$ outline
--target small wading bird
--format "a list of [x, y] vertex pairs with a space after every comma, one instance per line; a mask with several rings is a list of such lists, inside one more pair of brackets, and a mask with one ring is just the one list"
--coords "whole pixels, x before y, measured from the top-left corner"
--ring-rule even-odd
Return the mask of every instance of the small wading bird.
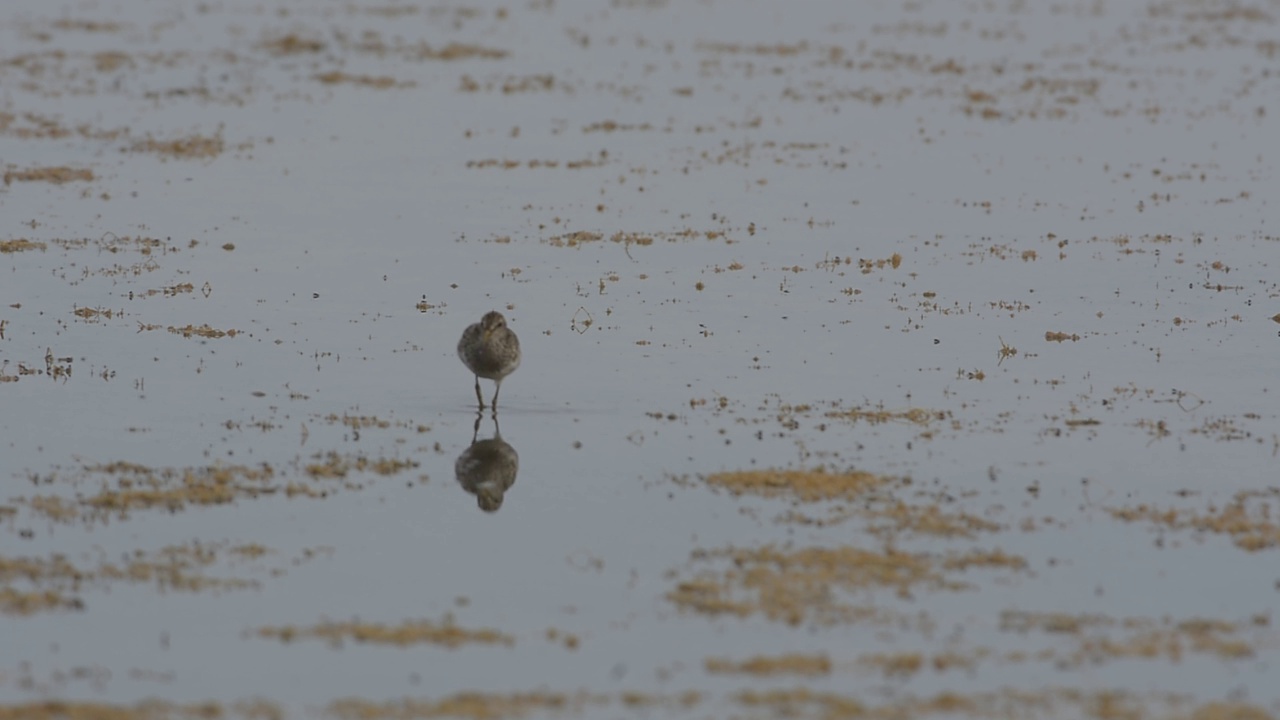
[[507, 327], [505, 316], [496, 311], [490, 311], [483, 316], [480, 322], [466, 328], [457, 346], [458, 355], [462, 361], [476, 376], [475, 390], [481, 411], [485, 408], [479, 382], [481, 377], [495, 381], [495, 391], [492, 401], [492, 406], [496, 414], [496, 405], [502, 380], [517, 369], [522, 358], [517, 335]]
[[479, 508], [486, 512], [495, 512], [501, 508], [505, 494], [515, 482], [518, 471], [518, 455], [515, 448], [501, 438], [496, 412], [494, 416], [495, 433], [493, 439], [477, 440], [482, 414], [477, 414], [472, 443], [455, 461], [455, 475], [458, 482], [466, 491], [475, 495]]

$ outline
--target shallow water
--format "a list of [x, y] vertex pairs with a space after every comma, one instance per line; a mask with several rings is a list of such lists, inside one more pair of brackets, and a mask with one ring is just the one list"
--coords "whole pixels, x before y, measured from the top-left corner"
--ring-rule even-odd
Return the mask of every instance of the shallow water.
[[[91, 713], [400, 717], [904, 715], [1180, 716], [1280, 711], [1274, 680], [1279, 430], [1271, 358], [1279, 336], [1274, 250], [1276, 6], [1205, 3], [914, 4], [639, 2], [440, 6], [214, 2], [180, 9], [129, 1], [107, 4], [9, 3], [0, 29], [0, 251], [0, 708], [36, 716], [72, 707]], [[461, 330], [492, 308], [504, 311], [525, 352], [520, 369], [504, 382], [497, 423], [520, 464], [497, 512], [485, 513], [454, 475], [458, 456], [499, 431], [488, 412], [477, 420], [471, 376], [454, 353]]]

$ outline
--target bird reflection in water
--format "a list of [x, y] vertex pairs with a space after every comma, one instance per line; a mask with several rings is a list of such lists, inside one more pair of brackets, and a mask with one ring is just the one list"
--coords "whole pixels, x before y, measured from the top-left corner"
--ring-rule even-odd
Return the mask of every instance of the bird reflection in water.
[[455, 463], [455, 473], [458, 483], [468, 492], [476, 495], [478, 507], [487, 512], [495, 512], [501, 508], [505, 494], [515, 482], [518, 470], [518, 454], [512, 446], [501, 438], [497, 417], [493, 416], [495, 432], [492, 439], [477, 440], [478, 432], [484, 415], [478, 414], [475, 423], [471, 445], [459, 455]]

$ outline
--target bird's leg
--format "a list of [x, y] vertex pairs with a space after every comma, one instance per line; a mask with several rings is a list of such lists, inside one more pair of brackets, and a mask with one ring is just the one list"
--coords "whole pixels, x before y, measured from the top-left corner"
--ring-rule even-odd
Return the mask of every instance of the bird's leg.
[[496, 411], [498, 395], [500, 391], [501, 379], [494, 382], [496, 384], [494, 396], [492, 400], [492, 408], [496, 416]]
[[481, 424], [483, 415], [482, 411], [477, 413], [476, 419], [474, 424], [473, 433], [473, 438], [471, 442], [473, 446], [476, 442], [479, 428]]
[[479, 409], [482, 411], [485, 407], [485, 406], [481, 392], [478, 374], [475, 380], [475, 391], [476, 395], [479, 405]]

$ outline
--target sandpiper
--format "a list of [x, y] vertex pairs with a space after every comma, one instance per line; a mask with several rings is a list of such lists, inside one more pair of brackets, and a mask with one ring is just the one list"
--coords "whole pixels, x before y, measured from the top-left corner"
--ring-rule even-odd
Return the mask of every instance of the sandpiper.
[[486, 512], [495, 512], [501, 508], [505, 494], [515, 482], [518, 471], [519, 458], [515, 448], [502, 439], [497, 423], [496, 412], [494, 416], [495, 433], [492, 439], [477, 440], [482, 415], [477, 416], [471, 444], [455, 461], [455, 475], [458, 482], [466, 491], [475, 495], [479, 507]]
[[495, 393], [492, 400], [492, 406], [495, 412], [497, 400], [502, 380], [517, 369], [522, 358], [517, 335], [507, 327], [505, 317], [497, 311], [490, 311], [483, 316], [480, 322], [466, 328], [457, 346], [458, 355], [462, 361], [476, 376], [475, 389], [481, 411], [485, 408], [479, 382], [480, 377], [495, 380]]

